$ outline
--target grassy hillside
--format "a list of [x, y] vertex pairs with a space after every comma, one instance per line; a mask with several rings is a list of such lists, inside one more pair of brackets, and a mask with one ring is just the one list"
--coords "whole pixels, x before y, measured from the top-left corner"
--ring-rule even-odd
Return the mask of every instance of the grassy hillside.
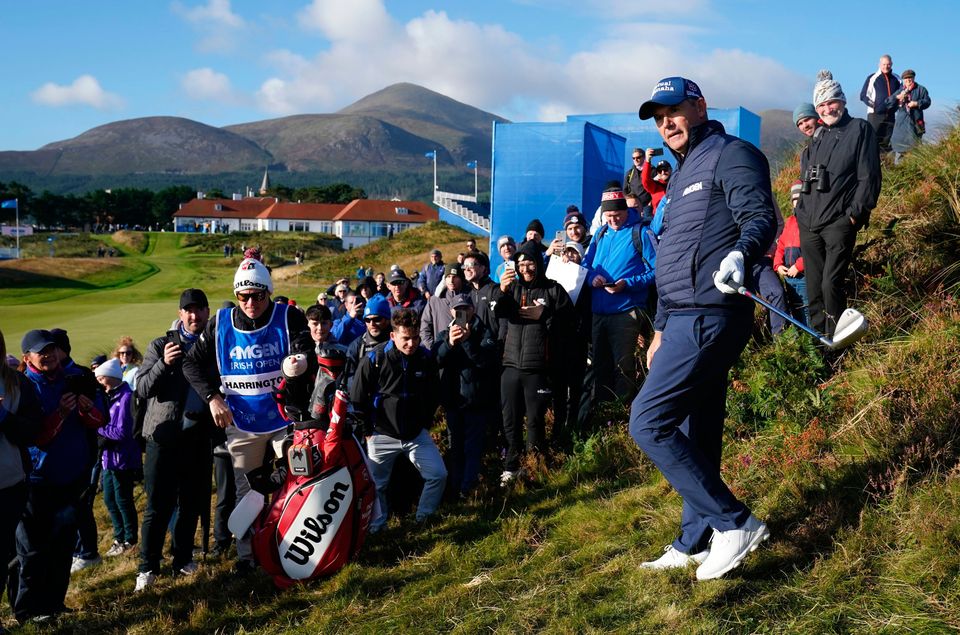
[[[960, 130], [955, 129], [937, 145], [919, 149], [901, 166], [886, 171], [880, 204], [858, 242], [855, 305], [872, 320], [869, 337], [837, 358], [825, 362], [807, 337], [791, 333], [772, 342], [761, 336], [751, 343], [732, 374], [723, 470], [730, 486], [771, 526], [772, 539], [725, 579], [696, 583], [692, 570], [661, 573], [638, 568], [675, 537], [681, 501], [627, 436], [625, 410], [595, 412], [596, 430], [568, 456], [551, 456], [545, 464], [529, 466], [533, 477], [510, 492], [487, 486], [469, 501], [447, 504], [436, 522], [420, 528], [410, 516], [393, 519], [384, 532], [369, 539], [359, 559], [331, 578], [278, 593], [262, 575], [240, 580], [229, 572], [229, 561], [207, 561], [195, 578], [174, 580], [167, 576], [145, 595], [132, 595], [136, 560], [125, 557], [73, 577], [67, 604], [81, 609], [55, 625], [60, 632], [382, 633], [386, 632], [785, 633], [945, 633], [960, 630], [960, 447], [956, 446], [960, 424], [960, 184]], [[355, 269], [355, 258], [375, 258], [371, 248], [314, 263], [307, 275], [323, 279], [335, 271]], [[404, 244], [396, 238], [380, 245], [378, 265], [403, 257], [424, 258], [428, 244]], [[795, 175], [792, 164], [774, 182], [782, 197]], [[492, 458], [483, 468], [487, 484], [495, 480], [500, 465]]]

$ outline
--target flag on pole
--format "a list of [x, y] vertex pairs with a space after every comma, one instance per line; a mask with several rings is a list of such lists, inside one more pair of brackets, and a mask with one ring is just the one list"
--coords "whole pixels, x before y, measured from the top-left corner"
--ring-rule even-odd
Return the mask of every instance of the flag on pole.
[[476, 169], [477, 167], [477, 161], [471, 161], [466, 164], [466, 168], [467, 167], [471, 169]]
[[0, 203], [0, 208], [7, 209], [13, 209], [17, 208], [17, 199], [12, 199], [8, 200], [5, 200]]
[[426, 158], [430, 158], [432, 159], [436, 157], [436, 153], [433, 151], [432, 151], [425, 153], [425, 155]]

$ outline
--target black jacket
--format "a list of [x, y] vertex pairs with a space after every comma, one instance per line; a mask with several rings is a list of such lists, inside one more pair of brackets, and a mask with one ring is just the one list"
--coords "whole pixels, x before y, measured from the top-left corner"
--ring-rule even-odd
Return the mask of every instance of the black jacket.
[[441, 403], [448, 408], [487, 409], [498, 401], [497, 382], [499, 378], [499, 348], [496, 336], [477, 314], [470, 324], [471, 331], [470, 336], [451, 347], [449, 341], [449, 328], [438, 334], [437, 355], [438, 366], [442, 370], [440, 387]]
[[[524, 282], [520, 276], [500, 297], [495, 308], [496, 316], [507, 320], [502, 364], [522, 370], [546, 370], [553, 361], [553, 351], [561, 340], [570, 334], [574, 324], [573, 306], [567, 293], [559, 284], [545, 277], [542, 257], [535, 244], [528, 242], [523, 245], [513, 258], [518, 262], [521, 258], [532, 260], [536, 267], [536, 275], [530, 283]], [[539, 315], [532, 317], [521, 311], [522, 306], [531, 309], [542, 307]]]
[[375, 432], [406, 441], [412, 440], [425, 428], [431, 427], [437, 406], [437, 394], [438, 376], [436, 362], [422, 345], [410, 356], [404, 355], [389, 341], [368, 352], [361, 360], [357, 371], [350, 384], [350, 398], [356, 415], [361, 421], [361, 430], [364, 436]]
[[809, 194], [801, 193], [796, 212], [798, 223], [801, 227], [811, 231], [818, 231], [843, 216], [854, 219], [858, 227], [867, 225], [872, 209], [876, 206], [881, 186], [881, 171], [877, 141], [873, 128], [863, 119], [853, 118], [846, 112], [834, 126], [823, 126], [810, 145], [801, 155], [801, 177], [805, 176], [809, 167], [815, 165], [825, 165], [827, 175], [826, 192], [818, 191], [819, 182], [811, 182]]
[[136, 395], [146, 401], [146, 410], [143, 421], [143, 436], [163, 446], [174, 445], [181, 441], [184, 430], [184, 411], [189, 399], [192, 404], [188, 419], [197, 427], [191, 438], [198, 433], [206, 439], [211, 431], [212, 418], [205, 403], [190, 385], [183, 373], [183, 357], [168, 366], [164, 361], [164, 347], [171, 339], [166, 335], [153, 340], [149, 345], [137, 375]]

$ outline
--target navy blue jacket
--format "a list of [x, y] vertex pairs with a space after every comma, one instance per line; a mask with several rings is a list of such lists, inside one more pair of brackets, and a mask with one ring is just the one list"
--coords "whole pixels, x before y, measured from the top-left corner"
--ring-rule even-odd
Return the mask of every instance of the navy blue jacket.
[[867, 112], [879, 114], [892, 113], [896, 110], [896, 106], [888, 103], [888, 98], [900, 91], [901, 83], [899, 76], [892, 72], [886, 77], [878, 70], [866, 78], [860, 94], [861, 101], [868, 107]]
[[675, 154], [678, 166], [669, 182], [665, 198], [664, 225], [656, 261], [656, 279], [659, 296], [655, 328], [662, 331], [671, 313], [689, 311], [719, 313], [753, 310], [749, 300], [742, 296], [722, 293], [714, 286], [713, 273], [718, 270], [722, 259], [735, 250], [744, 254], [747, 276], [756, 261], [764, 255], [775, 236], [776, 220], [767, 159], [754, 145], [724, 133], [722, 124], [713, 120], [691, 129], [687, 155]]

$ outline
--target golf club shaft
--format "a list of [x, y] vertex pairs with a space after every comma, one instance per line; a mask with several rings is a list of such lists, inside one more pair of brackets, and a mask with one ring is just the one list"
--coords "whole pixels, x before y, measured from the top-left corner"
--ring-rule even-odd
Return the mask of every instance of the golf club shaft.
[[832, 341], [824, 335], [819, 333], [802, 322], [798, 320], [788, 313], [777, 308], [759, 296], [752, 293], [744, 287], [740, 287], [737, 292], [753, 300], [762, 306], [775, 313], [809, 334], [815, 337], [826, 346], [832, 347]]

